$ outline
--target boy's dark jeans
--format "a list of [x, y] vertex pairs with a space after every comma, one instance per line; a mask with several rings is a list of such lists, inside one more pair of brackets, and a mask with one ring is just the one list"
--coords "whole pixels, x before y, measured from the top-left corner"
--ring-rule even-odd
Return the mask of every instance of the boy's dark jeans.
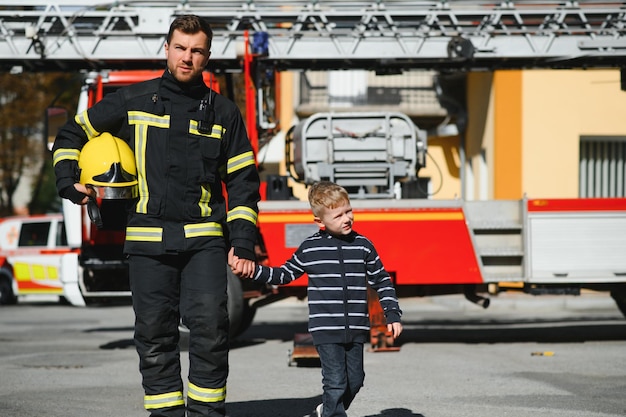
[[323, 390], [323, 417], [347, 417], [346, 411], [363, 385], [365, 376], [363, 362], [363, 343], [350, 343], [348, 344], [322, 344], [316, 346], [321, 361]]

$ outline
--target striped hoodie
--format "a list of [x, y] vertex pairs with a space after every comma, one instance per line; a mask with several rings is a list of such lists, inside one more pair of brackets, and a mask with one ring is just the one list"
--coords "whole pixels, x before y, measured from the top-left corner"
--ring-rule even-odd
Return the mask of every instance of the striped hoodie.
[[387, 323], [399, 322], [402, 314], [390, 276], [384, 268], [375, 248], [370, 240], [354, 231], [346, 236], [337, 237], [321, 230], [305, 240], [286, 263], [279, 267], [257, 266], [254, 277], [256, 281], [277, 285], [287, 284], [307, 273], [308, 279], [309, 330], [313, 338], [314, 344], [359, 342], [366, 343], [369, 339], [369, 318], [367, 300], [367, 284], [376, 290], [386, 317]]

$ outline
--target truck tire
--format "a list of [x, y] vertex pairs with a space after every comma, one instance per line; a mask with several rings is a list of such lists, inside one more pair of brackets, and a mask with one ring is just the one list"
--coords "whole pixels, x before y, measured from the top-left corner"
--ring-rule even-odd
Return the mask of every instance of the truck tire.
[[[249, 315], [247, 312], [249, 309], [247, 304], [247, 300], [244, 300], [241, 279], [232, 273], [229, 267], [227, 273], [227, 287], [228, 301], [227, 305], [229, 321], [229, 335], [230, 339], [233, 339], [244, 331], [250, 324], [252, 320], [250, 317], [250, 322], [247, 321]], [[179, 330], [185, 333], [190, 332], [183, 320], [181, 319], [179, 326]]]
[[17, 303], [17, 296], [14, 294], [12, 286], [12, 275], [4, 268], [0, 270], [0, 305], [11, 305]]
[[626, 286], [620, 286], [613, 288], [610, 292], [611, 296], [614, 300], [616, 302], [617, 306], [624, 316], [626, 317]]
[[250, 306], [249, 300], [244, 300], [244, 308], [241, 322], [238, 331], [238, 336], [244, 332], [249, 328], [253, 321], [258, 308]]
[[243, 290], [241, 280], [239, 277], [232, 273], [229, 267], [227, 267], [227, 279], [228, 307], [228, 313], [230, 325], [230, 338], [233, 339], [241, 333], [239, 330], [241, 325], [244, 313], [244, 305], [245, 301], [243, 295]]

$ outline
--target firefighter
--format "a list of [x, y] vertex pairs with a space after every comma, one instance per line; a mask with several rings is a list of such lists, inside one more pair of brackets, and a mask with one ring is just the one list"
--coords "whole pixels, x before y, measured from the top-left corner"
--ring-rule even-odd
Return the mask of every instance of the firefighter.
[[[61, 196], [79, 204], [87, 203], [92, 189], [77, 181], [77, 161], [84, 145], [103, 132], [108, 132], [127, 143], [133, 151], [137, 172], [137, 196], [129, 209], [124, 250], [128, 257], [130, 280], [135, 318], [135, 341], [145, 394], [144, 405], [152, 417], [224, 416], [228, 368], [227, 257], [244, 258], [242, 268], [253, 268], [259, 195], [259, 178], [253, 153], [240, 112], [232, 102], [208, 88], [203, 82], [202, 73], [209, 60], [212, 32], [207, 22], [195, 15], [178, 16], [171, 24], [164, 48], [167, 65], [162, 77], [119, 89], [70, 121], [58, 132], [53, 149], [58, 192]], [[189, 364], [188, 387], [185, 397], [181, 373], [178, 323], [182, 320], [189, 329]], [[226, 186], [226, 197], [222, 191], [222, 183]]]

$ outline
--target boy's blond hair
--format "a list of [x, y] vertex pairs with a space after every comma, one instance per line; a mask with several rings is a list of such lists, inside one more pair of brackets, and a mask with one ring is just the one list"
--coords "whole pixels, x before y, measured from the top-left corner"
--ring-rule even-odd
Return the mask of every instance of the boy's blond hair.
[[348, 203], [349, 205], [350, 201], [349, 196], [345, 188], [335, 183], [328, 181], [321, 181], [313, 184], [308, 191], [308, 199], [314, 216], [319, 217], [322, 215], [322, 208], [328, 208], [332, 209]]

